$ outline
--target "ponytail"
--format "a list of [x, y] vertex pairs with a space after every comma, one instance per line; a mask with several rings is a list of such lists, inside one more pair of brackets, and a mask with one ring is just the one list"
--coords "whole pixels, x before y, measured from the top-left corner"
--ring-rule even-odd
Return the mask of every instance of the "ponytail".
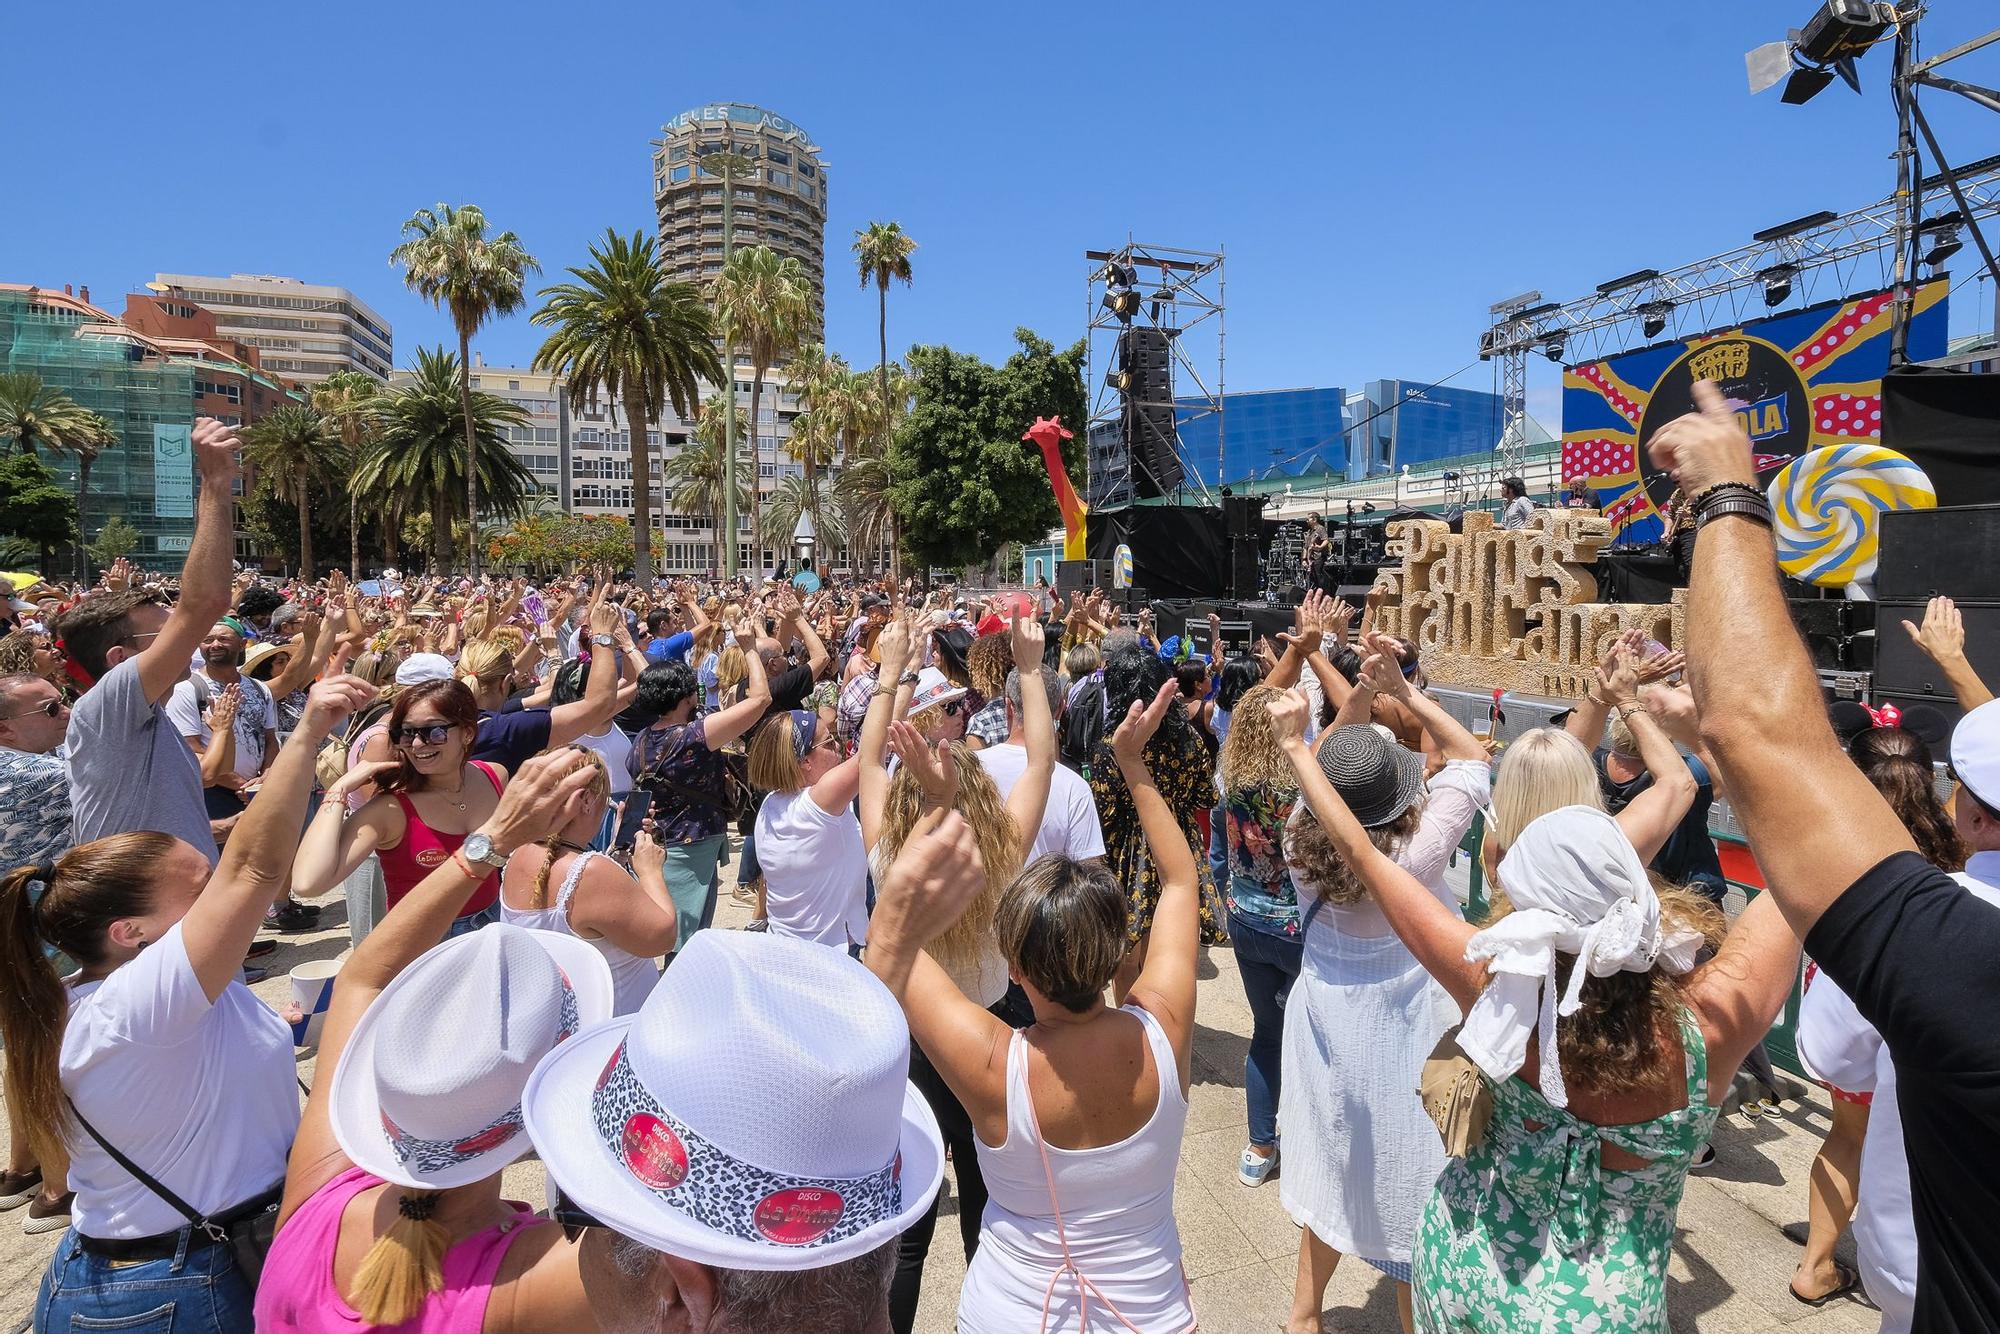
[[1951, 819], [1937, 797], [1931, 768], [1911, 756], [1901, 755], [1872, 760], [1863, 766], [1863, 773], [1887, 801], [1912, 838], [1921, 856], [1937, 868], [1951, 873], [1963, 869], [1968, 853]]
[[[587, 768], [594, 768], [596, 772], [587, 792], [593, 799], [609, 803], [610, 794], [608, 769], [602, 756], [591, 748], [573, 743], [567, 748], [576, 753], [576, 762], [565, 772], [564, 777]], [[563, 827], [558, 827], [540, 845], [545, 855], [534, 879], [530, 905], [532, 911], [547, 907], [548, 886], [558, 847], [562, 842]]]
[[67, 1162], [63, 1138], [73, 1118], [60, 1085], [59, 1060], [68, 1006], [64, 986], [45, 953], [35, 921], [37, 908], [27, 888], [32, 881], [53, 878], [51, 866], [18, 868], [0, 881], [0, 1033], [6, 1049], [4, 1092], [36, 1160], [45, 1165]]
[[351, 1303], [364, 1322], [375, 1328], [401, 1325], [418, 1314], [430, 1295], [443, 1290], [442, 1263], [452, 1241], [448, 1229], [432, 1218], [441, 1194], [434, 1191], [417, 1193], [400, 1192], [397, 1199], [398, 1218], [365, 1255], [355, 1277]]

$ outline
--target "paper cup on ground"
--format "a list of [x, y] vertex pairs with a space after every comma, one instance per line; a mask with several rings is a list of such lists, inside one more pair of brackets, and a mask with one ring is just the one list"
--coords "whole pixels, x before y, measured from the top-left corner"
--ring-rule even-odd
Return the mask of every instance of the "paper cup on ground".
[[320, 1038], [336, 977], [341, 967], [341, 959], [306, 962], [292, 969], [289, 975], [292, 1001], [301, 1011], [301, 1018], [291, 1025], [296, 1046], [316, 1046]]

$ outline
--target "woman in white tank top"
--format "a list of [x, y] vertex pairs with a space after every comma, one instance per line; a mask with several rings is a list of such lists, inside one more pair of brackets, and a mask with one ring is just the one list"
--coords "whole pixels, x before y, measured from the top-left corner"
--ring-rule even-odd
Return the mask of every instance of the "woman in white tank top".
[[[1053, 855], [1037, 860], [1004, 892], [993, 922], [1008, 968], [1034, 1004], [1034, 1026], [1017, 1034], [962, 995], [924, 949], [979, 892], [983, 879], [972, 832], [946, 801], [927, 814], [880, 888], [867, 963], [903, 1003], [914, 1037], [970, 1114], [990, 1198], [984, 1213], [984, 1239], [967, 1273], [958, 1313], [960, 1334], [1031, 1330], [1116, 1334], [1183, 1334], [1195, 1324], [1173, 1213], [1174, 1172], [1186, 1116], [1198, 938], [1197, 872], [1192, 849], [1146, 766], [1143, 749], [1176, 699], [1170, 682], [1142, 713], [1136, 702], [1112, 738], [1112, 752], [1132, 796], [1163, 887], [1150, 950], [1124, 1008], [1107, 1007], [1103, 996], [1125, 953], [1126, 896], [1106, 870]], [[918, 751], [905, 764], [938, 764]]]
[[614, 1015], [635, 1014], [659, 978], [656, 958], [675, 949], [678, 921], [663, 875], [664, 853], [645, 831], [639, 834], [633, 857], [635, 876], [606, 855], [589, 850], [589, 840], [599, 831], [609, 804], [609, 781], [601, 755], [585, 747], [572, 746], [577, 767], [594, 767], [598, 774], [578, 815], [546, 841], [515, 850], [503, 872], [500, 897], [501, 919], [514, 925], [569, 934], [588, 941], [604, 955], [614, 978]]

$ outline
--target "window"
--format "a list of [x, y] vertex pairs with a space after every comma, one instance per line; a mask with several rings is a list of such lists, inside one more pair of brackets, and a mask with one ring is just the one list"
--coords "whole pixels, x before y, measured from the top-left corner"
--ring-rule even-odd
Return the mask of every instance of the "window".
[[677, 144], [670, 146], [667, 159], [671, 162], [684, 161], [687, 157], [687, 148], [685, 144]]
[[518, 391], [521, 387], [521, 382], [517, 379], [510, 379], [508, 382], [508, 389]]
[[685, 165], [672, 167], [668, 174], [670, 180], [677, 183], [687, 181], [691, 175], [691, 168]]
[[800, 177], [810, 179], [816, 177], [817, 171], [816, 165], [808, 159], [801, 158], [797, 166]]
[[785, 166], [791, 165], [791, 157], [788, 151], [774, 147], [767, 150], [766, 157], [770, 162]]
[[789, 171], [772, 168], [766, 170], [766, 178], [771, 184], [788, 187], [792, 184], [792, 176]]

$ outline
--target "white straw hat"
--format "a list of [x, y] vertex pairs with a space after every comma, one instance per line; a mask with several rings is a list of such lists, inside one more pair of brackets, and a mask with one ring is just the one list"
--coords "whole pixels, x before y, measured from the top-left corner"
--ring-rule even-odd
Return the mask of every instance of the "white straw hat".
[[896, 1000], [874, 975], [839, 949], [771, 935], [710, 930], [692, 937], [639, 1012], [593, 1027], [548, 1055], [530, 1078], [524, 1100], [528, 1133], [563, 1194], [610, 1229], [658, 1250], [699, 1263], [736, 1269], [793, 1270], [826, 1267], [865, 1254], [909, 1228], [928, 1208], [942, 1181], [943, 1146], [936, 1120], [908, 1078], [909, 1030]]
[[965, 687], [955, 685], [942, 671], [934, 667], [925, 667], [920, 670], [908, 711], [913, 716], [928, 707], [942, 705], [963, 697], [968, 693]]
[[498, 923], [433, 947], [394, 978], [363, 1014], [334, 1073], [329, 1115], [336, 1139], [355, 1166], [404, 1188], [445, 1189], [485, 1180], [531, 1150], [522, 1123], [522, 1093], [536, 1064], [561, 1042], [613, 1013], [613, 984], [603, 953], [573, 936]]

